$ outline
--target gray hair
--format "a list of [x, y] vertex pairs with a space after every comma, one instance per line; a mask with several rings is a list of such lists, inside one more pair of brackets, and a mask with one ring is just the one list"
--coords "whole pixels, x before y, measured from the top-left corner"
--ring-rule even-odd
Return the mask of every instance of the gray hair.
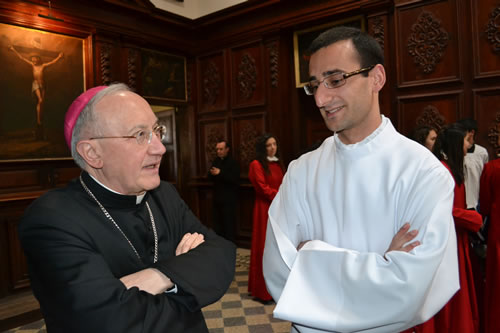
[[71, 142], [71, 153], [75, 162], [81, 169], [86, 170], [87, 164], [83, 157], [78, 152], [76, 148], [79, 141], [86, 139], [89, 132], [95, 135], [100, 135], [100, 129], [98, 125], [98, 116], [95, 111], [95, 106], [103, 97], [116, 94], [122, 92], [131, 90], [128, 86], [122, 83], [115, 83], [100, 91], [88, 102], [81, 112], [75, 124], [72, 135]]

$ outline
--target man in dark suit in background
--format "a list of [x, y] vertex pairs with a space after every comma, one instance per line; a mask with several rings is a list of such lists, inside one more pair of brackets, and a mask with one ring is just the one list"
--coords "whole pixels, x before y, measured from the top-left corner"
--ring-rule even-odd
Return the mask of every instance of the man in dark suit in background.
[[239, 181], [240, 168], [237, 162], [229, 155], [230, 149], [229, 143], [223, 139], [216, 143], [216, 150], [217, 156], [213, 162], [208, 174], [209, 178], [214, 182], [214, 194], [213, 219], [216, 232], [229, 240], [234, 241], [235, 237], [236, 209], [237, 202]]

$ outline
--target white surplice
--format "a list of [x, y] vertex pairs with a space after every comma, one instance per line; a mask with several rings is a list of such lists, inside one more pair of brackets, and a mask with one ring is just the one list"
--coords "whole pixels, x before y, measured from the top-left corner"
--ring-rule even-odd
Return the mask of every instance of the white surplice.
[[[456, 238], [452, 214], [454, 182], [448, 170], [424, 147], [397, 133], [389, 119], [382, 116], [382, 123], [377, 130], [361, 142], [353, 145], [344, 145], [336, 135], [326, 139], [319, 148], [302, 156], [290, 164], [280, 189], [270, 208], [263, 266], [268, 290], [277, 302], [274, 317], [293, 322], [292, 332], [398, 332], [431, 318], [451, 297], [459, 288]], [[405, 222], [410, 222], [413, 229], [420, 230], [417, 238], [422, 244], [409, 253], [393, 251], [384, 255], [393, 237]], [[297, 245], [304, 240], [310, 240], [300, 251], [296, 250]]]
[[484, 165], [488, 162], [489, 158], [487, 150], [483, 147], [475, 143], [473, 152], [469, 152], [465, 155], [464, 160], [465, 170], [465, 177], [464, 181], [466, 192], [466, 200], [467, 208], [471, 208], [476, 209], [479, 201], [479, 187], [480, 179]]

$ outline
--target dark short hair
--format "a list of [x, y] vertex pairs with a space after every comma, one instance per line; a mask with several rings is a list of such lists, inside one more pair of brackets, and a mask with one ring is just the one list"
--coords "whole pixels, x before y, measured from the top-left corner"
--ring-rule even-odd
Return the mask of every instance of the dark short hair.
[[410, 132], [409, 138], [425, 146], [426, 140], [431, 130], [433, 130], [437, 133], [438, 133], [437, 129], [429, 125], [420, 125], [416, 127], [415, 127], [411, 133]]
[[221, 142], [225, 143], [225, 147], [227, 148], [231, 148], [231, 147], [228, 141], [224, 139], [219, 139], [221, 140], [217, 140], [216, 144], [223, 143]]
[[277, 150], [276, 155], [279, 159], [279, 162], [283, 170], [282, 162], [280, 158], [280, 148], [277, 137], [270, 133], [265, 133], [256, 139], [255, 146], [255, 150], [256, 158], [261, 164], [267, 174], [270, 174], [269, 165], [267, 158], [267, 150], [266, 145], [268, 140], [272, 138], [276, 139], [277, 146]]
[[444, 160], [449, 167], [457, 185], [461, 185], [464, 181], [464, 154], [463, 150], [464, 140], [466, 133], [466, 129], [459, 123], [453, 123], [443, 128], [438, 135], [433, 149], [433, 153], [438, 159], [442, 161]]
[[461, 125], [465, 128], [466, 131], [470, 131], [474, 130], [476, 133], [478, 129], [477, 122], [477, 121], [471, 118], [466, 118], [459, 120], [457, 123]]
[[[351, 40], [358, 54], [361, 67], [364, 68], [378, 64], [384, 64], [384, 57], [382, 49], [380, 45], [373, 37], [357, 28], [343, 26], [339, 26], [330, 29], [320, 34], [310, 45], [308, 49], [307, 54], [311, 55], [323, 48], [340, 41]], [[367, 76], [369, 72], [366, 72], [361, 75]]]

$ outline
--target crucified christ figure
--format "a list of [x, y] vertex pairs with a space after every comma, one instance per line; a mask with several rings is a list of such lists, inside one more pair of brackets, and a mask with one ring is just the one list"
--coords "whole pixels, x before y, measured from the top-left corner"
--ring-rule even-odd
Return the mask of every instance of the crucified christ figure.
[[36, 136], [39, 140], [42, 136], [42, 114], [45, 91], [43, 77], [43, 72], [45, 68], [55, 63], [60, 60], [63, 56], [62, 52], [59, 53], [57, 57], [50, 61], [43, 64], [39, 55], [31, 55], [29, 59], [21, 55], [13, 46], [9, 46], [9, 49], [15, 53], [19, 58], [27, 63], [32, 66], [33, 73], [32, 92], [37, 98], [36, 113], [37, 127]]

